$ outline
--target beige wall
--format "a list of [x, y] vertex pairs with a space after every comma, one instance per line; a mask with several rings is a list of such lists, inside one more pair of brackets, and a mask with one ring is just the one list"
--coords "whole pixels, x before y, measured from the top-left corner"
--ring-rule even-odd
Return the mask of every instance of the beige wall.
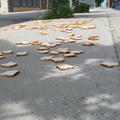
[[1, 0], [1, 2], [0, 13], [4, 13], [9, 11], [8, 4], [8, 0]]

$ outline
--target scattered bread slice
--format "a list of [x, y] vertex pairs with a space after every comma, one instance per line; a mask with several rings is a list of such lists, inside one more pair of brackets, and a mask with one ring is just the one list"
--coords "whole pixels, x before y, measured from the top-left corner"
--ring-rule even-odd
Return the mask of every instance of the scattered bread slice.
[[83, 50], [79, 51], [71, 51], [70, 53], [76, 54], [80, 54], [84, 52]]
[[50, 48], [48, 47], [41, 47], [36, 50], [48, 50]]
[[56, 46], [60, 46], [62, 44], [60, 43], [56, 43], [58, 42], [54, 43], [52, 43]]
[[47, 43], [42, 43], [39, 45], [43, 46], [47, 46], [49, 44]]
[[58, 55], [60, 53], [57, 51], [50, 51], [49, 54], [52, 55]]
[[37, 52], [41, 54], [45, 54], [49, 53], [49, 50], [45, 50], [43, 51], [39, 51]]
[[99, 40], [99, 37], [97, 36], [89, 36], [88, 39], [91, 40]]
[[7, 68], [17, 66], [17, 63], [11, 62], [7, 62], [9, 63], [0, 64], [0, 68], [1, 67]]
[[120, 36], [117, 37], [120, 38]]
[[45, 46], [50, 47], [55, 47], [57, 45], [53, 44], [48, 44]]
[[63, 57], [59, 57], [57, 58], [52, 58], [52, 61], [56, 63], [64, 62], [65, 61]]
[[17, 52], [16, 56], [27, 56], [28, 54], [28, 52], [24, 51], [26, 52]]
[[3, 38], [0, 38], [0, 40], [3, 40]]
[[64, 57], [75, 57], [77, 56], [73, 53], [69, 53], [67, 54], [63, 54]]
[[0, 56], [0, 60], [6, 58], [4, 56]]
[[43, 42], [38, 41], [34, 41], [30, 43], [33, 45], [39, 45]]
[[11, 50], [7, 50], [9, 51], [2, 51], [3, 54], [13, 54], [13, 51]]
[[99, 65], [109, 68], [112, 68], [120, 65], [117, 63], [108, 62], [104, 62]]
[[84, 43], [81, 45], [86, 46], [93, 46], [95, 44], [93, 43]]
[[21, 72], [18, 70], [9, 70], [11, 71], [7, 71], [0, 74], [0, 76], [11, 77], [13, 77], [19, 73]]
[[3, 56], [3, 54], [4, 53], [0, 52], [0, 56]]
[[16, 44], [27, 45], [31, 43], [27, 41], [22, 41], [20, 42], [16, 42]]
[[60, 53], [64, 53], [62, 54], [66, 53], [70, 53], [69, 49], [67, 48], [58, 48], [58, 50], [56, 50]]
[[62, 70], [73, 69], [74, 67], [74, 66], [66, 64], [59, 64], [61, 65], [57, 65], [56, 68], [60, 69], [58, 70]]
[[46, 56], [39, 59], [42, 61], [51, 61], [53, 57], [54, 56]]
[[62, 40], [64, 38], [62, 37], [57, 37], [56, 40]]
[[115, 29], [108, 29], [108, 31], [115, 31]]

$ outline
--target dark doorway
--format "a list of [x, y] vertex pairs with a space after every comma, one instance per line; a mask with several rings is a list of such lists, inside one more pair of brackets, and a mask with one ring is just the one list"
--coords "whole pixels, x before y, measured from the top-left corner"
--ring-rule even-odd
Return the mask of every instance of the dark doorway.
[[13, 12], [13, 0], [9, 0], [9, 12]]

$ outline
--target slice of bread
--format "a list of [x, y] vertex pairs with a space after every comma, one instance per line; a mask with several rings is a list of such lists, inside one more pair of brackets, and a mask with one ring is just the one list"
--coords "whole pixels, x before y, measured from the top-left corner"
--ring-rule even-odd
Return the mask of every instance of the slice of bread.
[[42, 61], [51, 61], [53, 57], [54, 56], [46, 56], [39, 59]]
[[47, 43], [42, 43], [39, 45], [43, 46], [47, 46], [49, 44]]
[[66, 53], [70, 53], [69, 49], [67, 48], [58, 48], [58, 50], [56, 50], [60, 53], [64, 53], [62, 54]]
[[99, 40], [99, 37], [97, 36], [89, 36], [88, 39], [91, 40]]
[[61, 44], [62, 43], [57, 43], [57, 42], [53, 44], [56, 46], [60, 46]]
[[70, 53], [76, 54], [80, 54], [84, 52], [83, 50], [79, 51], [71, 51]]
[[99, 65], [109, 68], [112, 68], [120, 65], [118, 63], [110, 62], [104, 62]]
[[9, 70], [11, 71], [7, 71], [0, 74], [0, 76], [11, 77], [13, 77], [19, 73], [21, 72], [18, 70]]
[[81, 45], [86, 46], [93, 46], [95, 44], [93, 43], [84, 43]]
[[62, 70], [73, 69], [74, 67], [74, 66], [66, 64], [59, 64], [61, 65], [57, 65], [56, 68], [60, 69], [58, 70]]
[[43, 51], [39, 51], [37, 52], [41, 54], [45, 54], [49, 53], [49, 50], [45, 50]]
[[22, 41], [20, 42], [16, 42], [16, 44], [27, 45], [31, 43], [27, 41]]
[[3, 54], [4, 53], [0, 52], [0, 56], [3, 56]]
[[60, 53], [57, 51], [50, 51], [49, 54], [52, 55], [58, 55]]
[[67, 54], [63, 54], [64, 57], [75, 57], [77, 56], [73, 53], [69, 53]]
[[0, 60], [6, 58], [4, 56], [0, 56]]
[[11, 62], [7, 62], [9, 63], [0, 64], [0, 68], [1, 67], [7, 68], [17, 66], [17, 63]]
[[48, 47], [41, 47], [36, 50], [48, 50], [50, 48]]
[[50, 47], [55, 47], [57, 45], [53, 44], [48, 44], [45, 46]]
[[39, 45], [43, 42], [38, 41], [34, 41], [30, 43], [33, 45]]
[[13, 54], [13, 51], [11, 50], [7, 50], [9, 51], [2, 51], [3, 54]]
[[24, 51], [26, 52], [17, 52], [16, 56], [27, 56], [28, 54], [28, 52]]
[[63, 57], [58, 57], [60, 58], [52, 58], [52, 61], [56, 63], [64, 62], [65, 61]]

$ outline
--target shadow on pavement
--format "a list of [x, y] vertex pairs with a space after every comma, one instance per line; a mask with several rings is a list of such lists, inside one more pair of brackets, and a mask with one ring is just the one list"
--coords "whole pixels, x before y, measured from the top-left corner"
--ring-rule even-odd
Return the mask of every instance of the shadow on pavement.
[[[68, 120], [85, 120], [83, 119], [90, 120], [103, 120], [112, 119], [119, 120], [120, 106], [119, 101], [120, 96], [119, 92], [120, 90], [119, 83], [120, 85], [119, 76], [119, 72], [120, 68], [117, 67], [110, 69], [100, 66], [99, 64], [109, 58], [114, 58], [116, 55], [111, 52], [111, 55], [109, 52], [113, 47], [113, 45], [109, 46], [105, 46], [100, 44], [96, 44], [95, 46], [89, 47], [82, 46], [83, 40], [79, 43], [74, 43], [64, 44], [60, 47], [67, 47], [73, 50], [77, 50], [81, 49], [85, 52], [74, 58], [66, 58], [64, 63], [70, 64], [74, 66], [74, 69], [71, 70], [61, 71], [55, 68], [56, 64], [50, 61], [40, 61], [39, 58], [45, 55], [38, 54], [37, 50], [38, 46], [27, 46], [23, 47], [21, 46], [17, 46], [11, 43], [6, 40], [0, 42], [1, 46], [7, 45], [7, 49], [11, 49], [15, 52], [11, 55], [6, 55], [6, 59], [0, 61], [2, 63], [10, 61], [17, 62], [18, 66], [11, 69], [18, 69], [22, 72], [20, 74], [12, 78], [1, 77], [0, 84], [0, 107], [1, 105], [0, 112], [0, 120], [36, 120], [34, 119], [43, 120], [63, 120], [61, 119]], [[28, 51], [31, 53], [27, 56], [21, 57], [14, 57], [17, 51]], [[11, 68], [2, 68], [1, 66], [0, 71], [2, 72], [10, 69]], [[56, 49], [59, 47], [54, 48], [52, 49]]]

